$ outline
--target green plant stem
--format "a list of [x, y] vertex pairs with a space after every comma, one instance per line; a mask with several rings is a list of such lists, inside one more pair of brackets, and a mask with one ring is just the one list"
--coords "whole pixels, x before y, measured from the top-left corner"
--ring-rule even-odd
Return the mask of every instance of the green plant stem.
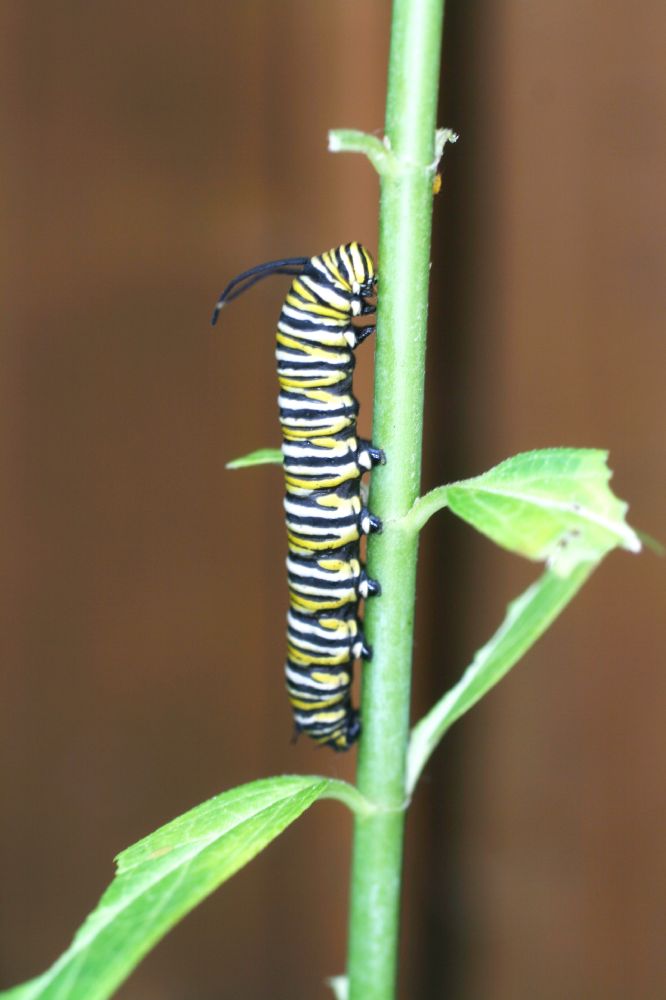
[[362, 703], [363, 733], [359, 748], [358, 789], [378, 812], [355, 820], [348, 966], [349, 1000], [391, 1000], [395, 995], [405, 799], [405, 771], [408, 728], [418, 533], [401, 528], [400, 521], [417, 498], [420, 484], [423, 397], [432, 204], [432, 183], [436, 165], [435, 131], [444, 0], [395, 0], [393, 7], [386, 118], [386, 139], [397, 168], [381, 172], [378, 305], [373, 426], [373, 442], [386, 452], [387, 464], [373, 473], [369, 506], [384, 522], [383, 533], [372, 538], [368, 547], [369, 573], [382, 583], [382, 596], [367, 603], [366, 632], [374, 650], [373, 661], [364, 670]]

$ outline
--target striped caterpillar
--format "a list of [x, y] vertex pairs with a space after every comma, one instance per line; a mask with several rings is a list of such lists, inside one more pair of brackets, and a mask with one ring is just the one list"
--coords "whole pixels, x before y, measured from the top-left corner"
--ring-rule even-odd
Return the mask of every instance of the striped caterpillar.
[[360, 537], [381, 529], [381, 522], [363, 506], [360, 495], [360, 476], [385, 459], [382, 451], [355, 435], [358, 404], [352, 393], [355, 348], [374, 331], [374, 326], [353, 325], [353, 318], [373, 314], [375, 306], [366, 300], [374, 295], [376, 281], [372, 256], [358, 243], [352, 242], [311, 258], [291, 258], [262, 264], [235, 277], [221, 294], [213, 315], [213, 324], [225, 304], [271, 273], [295, 276], [278, 320], [276, 353], [279, 385], [279, 412], [286, 493], [285, 503], [288, 543], [288, 594], [286, 683], [297, 732], [305, 732], [318, 743], [346, 751], [357, 739], [361, 728], [358, 710], [352, 707], [350, 694], [354, 659], [371, 657], [359, 619], [359, 601], [380, 592], [379, 582], [369, 579], [359, 559]]

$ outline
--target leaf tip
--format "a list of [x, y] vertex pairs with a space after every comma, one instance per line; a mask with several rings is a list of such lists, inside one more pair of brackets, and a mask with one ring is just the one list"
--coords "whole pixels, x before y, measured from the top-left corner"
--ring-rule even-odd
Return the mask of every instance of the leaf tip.
[[[643, 547], [641, 539], [636, 531], [627, 525], [626, 541], [623, 547], [629, 551], [635, 553], [641, 552]], [[663, 553], [663, 547], [662, 549], [662, 555]]]

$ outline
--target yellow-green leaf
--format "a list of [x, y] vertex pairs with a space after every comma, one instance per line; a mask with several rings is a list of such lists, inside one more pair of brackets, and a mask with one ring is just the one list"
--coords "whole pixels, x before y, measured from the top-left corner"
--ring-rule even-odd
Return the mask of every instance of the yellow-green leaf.
[[284, 776], [257, 781], [220, 794], [176, 819], [118, 855], [116, 876], [97, 906], [81, 926], [69, 948], [44, 975], [0, 994], [1, 1000], [104, 1000], [109, 997], [149, 950], [167, 931], [210, 893], [252, 859], [320, 797], [337, 797], [358, 809], [363, 803], [355, 789], [340, 782], [316, 776]]
[[264, 448], [252, 452], [227, 462], [225, 467], [228, 469], [235, 469], [264, 464], [282, 464], [283, 458], [281, 450], [272, 448]]
[[438, 509], [445, 506], [498, 544], [530, 559], [547, 561], [564, 575], [580, 561], [597, 560], [617, 545], [636, 552], [642, 547], [637, 534], [625, 521], [627, 505], [613, 494], [608, 485], [611, 474], [606, 462], [607, 452], [595, 449], [555, 448], [518, 454], [479, 476], [438, 488], [417, 501], [409, 517], [419, 527]]

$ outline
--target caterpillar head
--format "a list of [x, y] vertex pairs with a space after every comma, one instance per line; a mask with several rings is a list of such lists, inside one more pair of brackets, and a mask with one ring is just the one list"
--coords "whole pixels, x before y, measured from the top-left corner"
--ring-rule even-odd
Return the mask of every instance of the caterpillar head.
[[372, 258], [366, 249], [356, 241], [339, 247], [336, 253], [339, 266], [339, 271], [348, 284], [353, 296], [352, 310], [356, 315], [362, 312], [363, 300], [373, 295], [375, 291], [376, 277]]

